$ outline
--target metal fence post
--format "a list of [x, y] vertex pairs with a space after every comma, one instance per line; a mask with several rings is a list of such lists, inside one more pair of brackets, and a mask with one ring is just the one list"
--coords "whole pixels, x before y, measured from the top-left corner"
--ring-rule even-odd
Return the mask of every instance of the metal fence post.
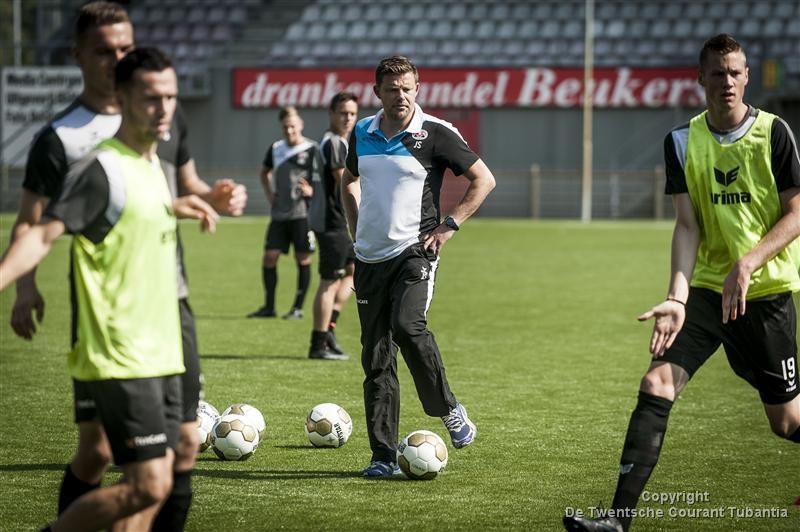
[[541, 203], [540, 199], [541, 185], [541, 165], [533, 163], [530, 168], [531, 183], [530, 188], [530, 211], [532, 219], [539, 219], [541, 216]]
[[661, 165], [656, 165], [654, 169], [653, 182], [653, 214], [655, 219], [659, 220], [664, 218], [664, 167]]

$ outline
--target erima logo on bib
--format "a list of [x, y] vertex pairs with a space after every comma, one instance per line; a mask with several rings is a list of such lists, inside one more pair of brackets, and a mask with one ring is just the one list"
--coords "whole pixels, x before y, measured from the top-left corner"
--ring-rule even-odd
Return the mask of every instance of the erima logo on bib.
[[424, 140], [428, 138], [428, 133], [427, 131], [423, 129], [418, 132], [416, 132], [412, 134], [412, 138], [416, 140]]
[[[744, 203], [751, 203], [751, 195], [748, 191], [738, 192], [725, 192], [727, 191], [715, 192], [711, 191], [710, 196], [711, 202], [716, 205], [728, 205]], [[725, 187], [730, 185], [736, 181], [738, 177], [740, 167], [738, 166], [728, 171], [723, 171], [714, 167], [714, 175], [716, 182]]]
[[723, 186], [728, 186], [733, 183], [737, 179], [740, 166], [738, 166], [733, 169], [727, 172], [714, 168], [715, 180]]

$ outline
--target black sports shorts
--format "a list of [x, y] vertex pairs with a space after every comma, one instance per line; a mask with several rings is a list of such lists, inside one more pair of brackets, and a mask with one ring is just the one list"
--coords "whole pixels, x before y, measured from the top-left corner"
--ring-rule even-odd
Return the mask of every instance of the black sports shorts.
[[269, 225], [266, 236], [265, 245], [266, 250], [277, 249], [286, 254], [289, 250], [290, 244], [294, 246], [295, 252], [314, 252], [313, 234], [310, 232], [307, 218], [302, 219], [288, 220], [272, 220]]
[[175, 448], [178, 438], [181, 419], [181, 378], [177, 375], [137, 379], [113, 379], [97, 381], [85, 381], [81, 384], [94, 401], [100, 421], [109, 440], [115, 464], [120, 465], [133, 462], [139, 462], [165, 455], [167, 447]]
[[[202, 388], [202, 381], [194, 318], [191, 308], [186, 298], [180, 298], [179, 305], [182, 333], [182, 341], [185, 373], [181, 374], [182, 386], [182, 422], [195, 422], [197, 418], [197, 408]], [[73, 379], [74, 411], [75, 423], [78, 423], [97, 420], [98, 415], [94, 400], [86, 386], [86, 382]]]
[[721, 294], [702, 288], [691, 288], [687, 305], [685, 323], [672, 346], [660, 360], [674, 363], [687, 371], [690, 377], [714, 354], [720, 345], [724, 347], [729, 363], [734, 372], [753, 386], [758, 392], [764, 404], [784, 404], [798, 395], [796, 329], [796, 316], [795, 307], [790, 292], [747, 301], [746, 314], [723, 325], [722, 316]]
[[352, 241], [346, 229], [342, 230], [326, 232], [319, 232], [315, 233], [319, 247], [319, 273], [321, 278], [327, 280], [338, 280], [345, 276], [348, 264], [354, 264], [355, 260], [355, 254]]

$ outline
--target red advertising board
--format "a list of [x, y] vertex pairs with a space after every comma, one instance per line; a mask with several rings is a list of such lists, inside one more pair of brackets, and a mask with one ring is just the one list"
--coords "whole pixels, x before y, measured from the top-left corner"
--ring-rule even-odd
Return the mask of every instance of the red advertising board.
[[[421, 69], [420, 76], [422, 81], [417, 101], [425, 108], [459, 108], [476, 109], [498, 107], [553, 107], [566, 108], [582, 106], [584, 87], [582, 69], [533, 67], [529, 68], [475, 68]], [[326, 107], [333, 94], [344, 90], [356, 93], [362, 107], [380, 107], [373, 93], [374, 73], [373, 69], [293, 69], [239, 68], [232, 71], [232, 104], [238, 108], [269, 108], [290, 105], [301, 107]], [[696, 68], [595, 68], [591, 93], [595, 107], [615, 108], [638, 107], [656, 108], [681, 106], [700, 107], [704, 102], [704, 94], [696, 79]]]

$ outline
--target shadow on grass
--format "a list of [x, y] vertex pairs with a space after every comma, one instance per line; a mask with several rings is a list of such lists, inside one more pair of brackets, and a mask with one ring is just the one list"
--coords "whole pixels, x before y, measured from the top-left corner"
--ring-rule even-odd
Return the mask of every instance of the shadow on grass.
[[248, 320], [258, 322], [261, 320], [254, 320], [247, 318], [246, 313], [240, 314], [194, 314], [195, 319], [200, 320]]
[[299, 361], [306, 360], [307, 357], [276, 354], [277, 355], [263, 354], [244, 355], [240, 354], [201, 354], [200, 359], [219, 360], [241, 360], [264, 359], [273, 359], [292, 360]]
[[35, 471], [41, 470], [44, 471], [64, 471], [67, 465], [66, 463], [46, 463], [44, 464], [8, 464], [0, 465], [0, 472], [12, 472]]
[[210, 470], [195, 468], [192, 476], [199, 477], [230, 479], [263, 480], [294, 480], [317, 479], [356, 478], [360, 478], [362, 474], [358, 471], [337, 471], [315, 470], [248, 470], [242, 471], [214, 469]]

